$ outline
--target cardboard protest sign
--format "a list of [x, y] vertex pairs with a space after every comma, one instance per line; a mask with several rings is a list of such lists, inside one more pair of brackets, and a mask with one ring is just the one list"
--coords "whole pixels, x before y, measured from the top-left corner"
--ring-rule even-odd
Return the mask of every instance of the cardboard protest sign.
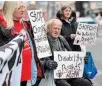
[[31, 22], [34, 35], [35, 45], [36, 43], [37, 54], [39, 58], [42, 58], [47, 57], [52, 55], [50, 47], [48, 41], [46, 33], [44, 26], [44, 23], [43, 12], [39, 10], [30, 10], [29, 12], [28, 10], [29, 19], [30, 17], [30, 22]]
[[22, 47], [23, 43], [24, 37], [23, 35], [20, 35], [18, 36], [11, 41], [7, 44], [1, 47], [0, 48], [0, 86], [20, 86], [21, 74], [22, 63], [21, 52], [23, 45]]
[[61, 51], [55, 51], [54, 54], [54, 59], [58, 64], [58, 66], [56, 70], [54, 70], [54, 78], [57, 79], [62, 79], [71, 78], [75, 78], [82, 77], [83, 76], [84, 64], [84, 60], [85, 52], [75, 52]]
[[74, 45], [94, 45], [96, 42], [96, 37], [98, 25], [96, 24], [89, 24], [83, 23], [79, 23], [78, 26], [76, 33], [76, 37], [74, 41]]

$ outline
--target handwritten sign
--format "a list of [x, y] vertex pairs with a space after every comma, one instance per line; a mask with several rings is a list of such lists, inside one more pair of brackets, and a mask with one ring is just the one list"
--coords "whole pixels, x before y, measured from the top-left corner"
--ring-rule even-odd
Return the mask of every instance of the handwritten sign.
[[56, 79], [71, 78], [75, 78], [82, 77], [83, 76], [84, 64], [84, 60], [85, 52], [72, 52], [64, 51], [66, 52], [62, 51], [55, 51], [54, 54], [54, 59], [58, 64], [58, 66], [56, 70], [54, 70], [54, 78]]
[[44, 23], [43, 12], [39, 10], [30, 10], [29, 12], [28, 10], [29, 19], [30, 17], [30, 22], [31, 22], [34, 35], [35, 45], [36, 43], [37, 54], [39, 58], [42, 58], [47, 57], [52, 55], [51, 51], [47, 37], [45, 28], [43, 27], [45, 26]]
[[94, 45], [96, 42], [96, 37], [98, 25], [96, 24], [89, 24], [83, 23], [79, 23], [76, 34], [76, 39], [75, 37], [74, 45]]

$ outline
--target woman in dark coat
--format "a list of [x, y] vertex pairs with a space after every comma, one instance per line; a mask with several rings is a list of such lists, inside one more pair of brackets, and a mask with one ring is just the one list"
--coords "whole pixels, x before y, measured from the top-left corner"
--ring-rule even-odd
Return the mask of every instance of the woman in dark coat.
[[69, 6], [65, 6], [63, 7], [62, 7], [60, 11], [57, 12], [57, 18], [59, 18], [61, 20], [62, 24], [62, 26], [61, 35], [65, 37], [65, 38], [69, 44], [73, 51], [81, 51], [81, 49], [79, 45], [73, 45], [74, 40], [76, 36], [76, 32], [78, 24], [77, 25], [76, 18], [76, 14], [73, 10], [72, 12], [71, 9]]

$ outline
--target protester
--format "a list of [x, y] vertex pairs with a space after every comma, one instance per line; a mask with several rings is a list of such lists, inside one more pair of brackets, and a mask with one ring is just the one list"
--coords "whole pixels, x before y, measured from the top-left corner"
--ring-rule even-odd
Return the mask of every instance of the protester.
[[[73, 45], [74, 40], [76, 36], [77, 25], [78, 25], [76, 21], [76, 13], [74, 11], [73, 12], [69, 6], [63, 6], [60, 11], [60, 14], [62, 18], [61, 19], [59, 18], [61, 21], [62, 22], [62, 26], [61, 35], [65, 37], [65, 38], [69, 44], [73, 51], [81, 51], [81, 49], [79, 45]], [[57, 15], [57, 17], [58, 17], [58, 16]]]
[[[23, 62], [21, 76], [21, 86], [26, 86], [28, 80], [31, 80], [32, 75], [34, 78], [33, 77], [34, 81], [33, 79], [34, 84], [36, 83], [37, 75], [37, 69], [36, 65], [37, 61], [39, 64], [39, 61], [36, 55], [37, 54], [33, 52], [35, 52], [35, 45], [33, 39], [33, 32], [30, 25], [27, 21], [23, 21], [22, 19], [24, 16], [24, 11], [25, 7], [22, 1], [5, 1], [3, 7], [3, 15], [5, 20], [7, 24], [6, 29], [7, 27], [9, 31], [10, 30], [11, 35], [14, 37], [16, 35], [20, 34], [24, 34], [25, 36], [25, 40], [24, 47], [22, 53], [22, 58]], [[30, 74], [32, 73], [31, 69], [32, 71], [31, 66], [33, 64], [34, 64], [33, 67], [33, 74], [35, 75]], [[34, 61], [32, 61], [33, 59], [31, 58], [34, 58]]]
[[[53, 70], [56, 69], [57, 65], [57, 64], [54, 60], [54, 64], [50, 64], [50, 61], [45, 59], [45, 57], [42, 63], [45, 69], [45, 71], [48, 71], [46, 72], [45, 73], [45, 79], [41, 80], [40, 85], [38, 86], [42, 86], [43, 83], [43, 86], [91, 86], [91, 84], [88, 80], [83, 78], [67, 79], [55, 79], [54, 81], [53, 74]], [[72, 51], [72, 50], [69, 45], [68, 43], [63, 36], [60, 35], [62, 26], [62, 22], [60, 20], [56, 19], [52, 19], [48, 22], [47, 27], [47, 33], [48, 41], [49, 41], [52, 52], [52, 54], [53, 54], [53, 51]], [[52, 55], [53, 56], [49, 58], [53, 61], [54, 57], [55, 59], [54, 55]], [[52, 69], [50, 68], [51, 66], [52, 68]]]
[[[61, 28], [62, 24], [60, 20], [56, 19], [51, 19], [48, 23], [47, 27], [48, 31], [48, 34], [47, 32], [48, 36], [48, 38], [51, 48], [53, 54], [53, 51], [65, 51], [66, 50], [71, 51], [71, 49], [66, 40], [65, 41], [65, 37], [64, 39], [61, 35], [60, 37]], [[56, 86], [72, 86], [70, 84], [65, 81], [67, 80], [56, 80], [55, 83], [56, 81]], [[52, 57], [52, 59], [54, 58], [56, 57]]]

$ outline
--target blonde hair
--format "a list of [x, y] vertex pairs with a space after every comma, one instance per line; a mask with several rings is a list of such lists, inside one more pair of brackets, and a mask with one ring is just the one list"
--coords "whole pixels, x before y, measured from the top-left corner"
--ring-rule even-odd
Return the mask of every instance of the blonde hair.
[[18, 2], [16, 1], [5, 1], [3, 7], [3, 12], [4, 18], [7, 23], [7, 28], [12, 28], [14, 26], [13, 19], [13, 14], [16, 8], [17, 8]]
[[59, 24], [62, 28], [62, 22], [58, 19], [53, 19], [49, 20], [46, 27], [48, 28], [46, 28], [47, 30], [47, 34], [49, 31], [50, 28], [51, 30], [51, 26], [55, 24]]

